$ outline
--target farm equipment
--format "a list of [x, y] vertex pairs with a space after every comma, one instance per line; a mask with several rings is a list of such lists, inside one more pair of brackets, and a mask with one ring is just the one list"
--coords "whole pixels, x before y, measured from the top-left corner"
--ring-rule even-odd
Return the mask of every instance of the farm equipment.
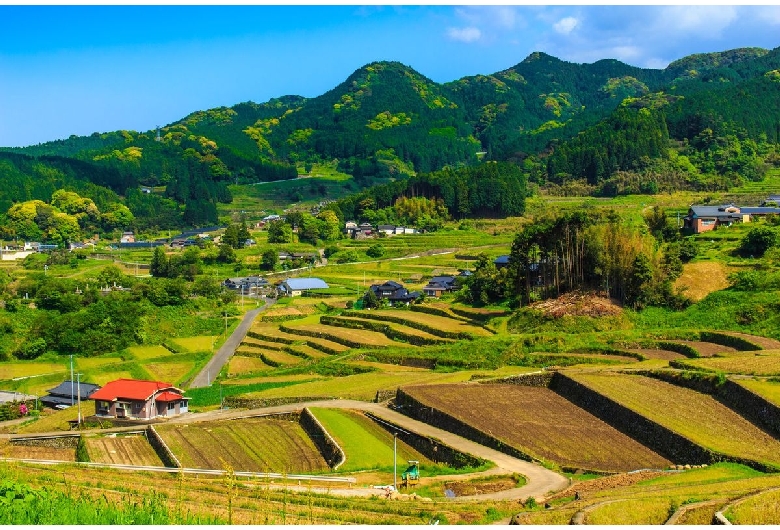
[[408, 461], [409, 466], [401, 475], [403, 482], [403, 486], [407, 487], [419, 484], [419, 461], [413, 460]]

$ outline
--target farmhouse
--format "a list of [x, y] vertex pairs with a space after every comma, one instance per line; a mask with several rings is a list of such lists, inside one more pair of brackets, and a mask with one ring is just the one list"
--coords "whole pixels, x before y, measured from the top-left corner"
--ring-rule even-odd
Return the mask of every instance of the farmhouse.
[[277, 288], [280, 295], [293, 296], [301, 296], [305, 292], [318, 289], [328, 289], [329, 287], [327, 283], [320, 279], [311, 277], [313, 278], [291, 278], [281, 283]]
[[95, 400], [95, 416], [107, 418], [146, 420], [182, 414], [188, 412], [188, 397], [183, 396], [183, 390], [177, 388], [169, 383], [154, 381], [127, 379], [119, 379], [108, 383], [102, 388], [90, 395], [88, 399]]
[[[700, 233], [716, 229], [721, 226], [730, 226], [734, 223], [743, 222], [745, 223], [750, 222], [756, 217], [761, 217], [772, 214], [780, 215], [780, 208], [768, 206], [752, 207], [740, 207], [733, 204], [715, 206], [692, 205], [689, 209], [688, 215], [684, 219], [684, 228], [694, 233]], [[772, 196], [764, 203], [771, 202]]]
[[423, 292], [426, 296], [439, 297], [444, 293], [453, 291], [457, 289], [456, 281], [454, 276], [433, 276], [427, 285], [423, 287]]
[[498, 257], [493, 261], [493, 262], [496, 268], [500, 270], [501, 269], [506, 267], [509, 265], [510, 257], [509, 255], [502, 255]]
[[387, 299], [391, 305], [395, 305], [397, 303], [408, 304], [420, 297], [420, 293], [417, 291], [411, 292], [401, 284], [393, 281], [388, 281], [382, 284], [375, 284], [370, 286], [371, 292], [372, 290], [378, 299]]
[[232, 290], [236, 290], [245, 294], [257, 293], [262, 288], [268, 286], [269, 282], [264, 278], [257, 276], [250, 276], [246, 277], [227, 278], [222, 284], [224, 287]]
[[69, 407], [75, 404], [78, 399], [85, 400], [89, 398], [93, 393], [100, 389], [100, 386], [94, 384], [72, 381], [68, 380], [55, 387], [47, 391], [48, 395], [40, 398], [40, 402], [44, 405], [52, 408], [61, 409]]

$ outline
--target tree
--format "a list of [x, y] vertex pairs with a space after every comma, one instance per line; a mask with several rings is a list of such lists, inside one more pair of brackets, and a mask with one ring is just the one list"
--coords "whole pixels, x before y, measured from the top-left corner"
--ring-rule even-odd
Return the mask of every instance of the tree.
[[291, 243], [293, 240], [293, 234], [291, 226], [284, 221], [280, 220], [269, 222], [268, 229], [268, 243]]
[[170, 261], [163, 247], [159, 246], [155, 248], [150, 265], [150, 274], [154, 277], [168, 277], [170, 273]]
[[385, 253], [385, 247], [380, 243], [372, 245], [366, 250], [366, 254], [370, 257], [375, 258], [381, 258]]
[[221, 263], [225, 263], [227, 264], [236, 262], [236, 254], [232, 246], [224, 243], [219, 245], [219, 251], [217, 257], [217, 261]]
[[375, 308], [379, 306], [379, 300], [376, 295], [373, 289], [369, 289], [365, 294], [363, 300], [364, 304], [364, 308], [371, 309]]
[[273, 271], [278, 263], [278, 254], [276, 250], [272, 248], [269, 248], [262, 253], [261, 258], [261, 269], [269, 271]]

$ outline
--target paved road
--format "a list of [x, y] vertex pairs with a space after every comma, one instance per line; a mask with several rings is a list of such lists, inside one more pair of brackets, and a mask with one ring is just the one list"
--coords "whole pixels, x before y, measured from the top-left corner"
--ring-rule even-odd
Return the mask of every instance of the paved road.
[[231, 335], [196, 377], [190, 383], [189, 388], [199, 388], [209, 386], [216, 378], [222, 368], [232, 356], [235, 352], [237, 348], [244, 339], [256, 316], [261, 312], [272, 305], [276, 301], [273, 299], [266, 299], [264, 306], [247, 312], [240, 323]]
[[561, 475], [536, 464], [512, 457], [449, 432], [416, 420], [376, 403], [340, 399], [317, 401], [284, 405], [259, 409], [233, 411], [229, 410], [213, 411], [176, 417], [172, 418], [168, 423], [187, 423], [220, 419], [232, 419], [272, 413], [295, 411], [307, 407], [343, 408], [367, 411], [404, 429], [440, 440], [451, 447], [478, 457], [494, 462], [499, 470], [506, 474], [517, 473], [527, 477], [527, 484], [521, 487], [494, 493], [470, 496], [469, 499], [522, 500], [532, 496], [540, 502], [551, 492], [557, 491], [569, 486], [569, 480]]

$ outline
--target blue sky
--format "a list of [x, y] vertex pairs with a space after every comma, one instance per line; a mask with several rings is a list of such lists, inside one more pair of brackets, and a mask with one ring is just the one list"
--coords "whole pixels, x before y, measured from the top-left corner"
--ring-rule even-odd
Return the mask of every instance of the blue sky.
[[125, 129], [144, 131], [169, 124], [195, 111], [247, 101], [263, 102], [289, 93], [313, 98], [333, 88], [361, 66], [377, 60], [398, 60], [439, 83], [470, 75], [495, 73], [521, 62], [530, 53], [539, 50], [571, 62], [588, 63], [611, 57], [639, 67], [660, 68], [685, 55], [754, 46], [770, 49], [780, 46], [780, 6], [662, 5], [512, 5], [478, 6], [473, 5], [383, 5], [237, 5], [225, 7], [204, 5], [0, 6], [0, 146], [23, 146], [78, 135]]

